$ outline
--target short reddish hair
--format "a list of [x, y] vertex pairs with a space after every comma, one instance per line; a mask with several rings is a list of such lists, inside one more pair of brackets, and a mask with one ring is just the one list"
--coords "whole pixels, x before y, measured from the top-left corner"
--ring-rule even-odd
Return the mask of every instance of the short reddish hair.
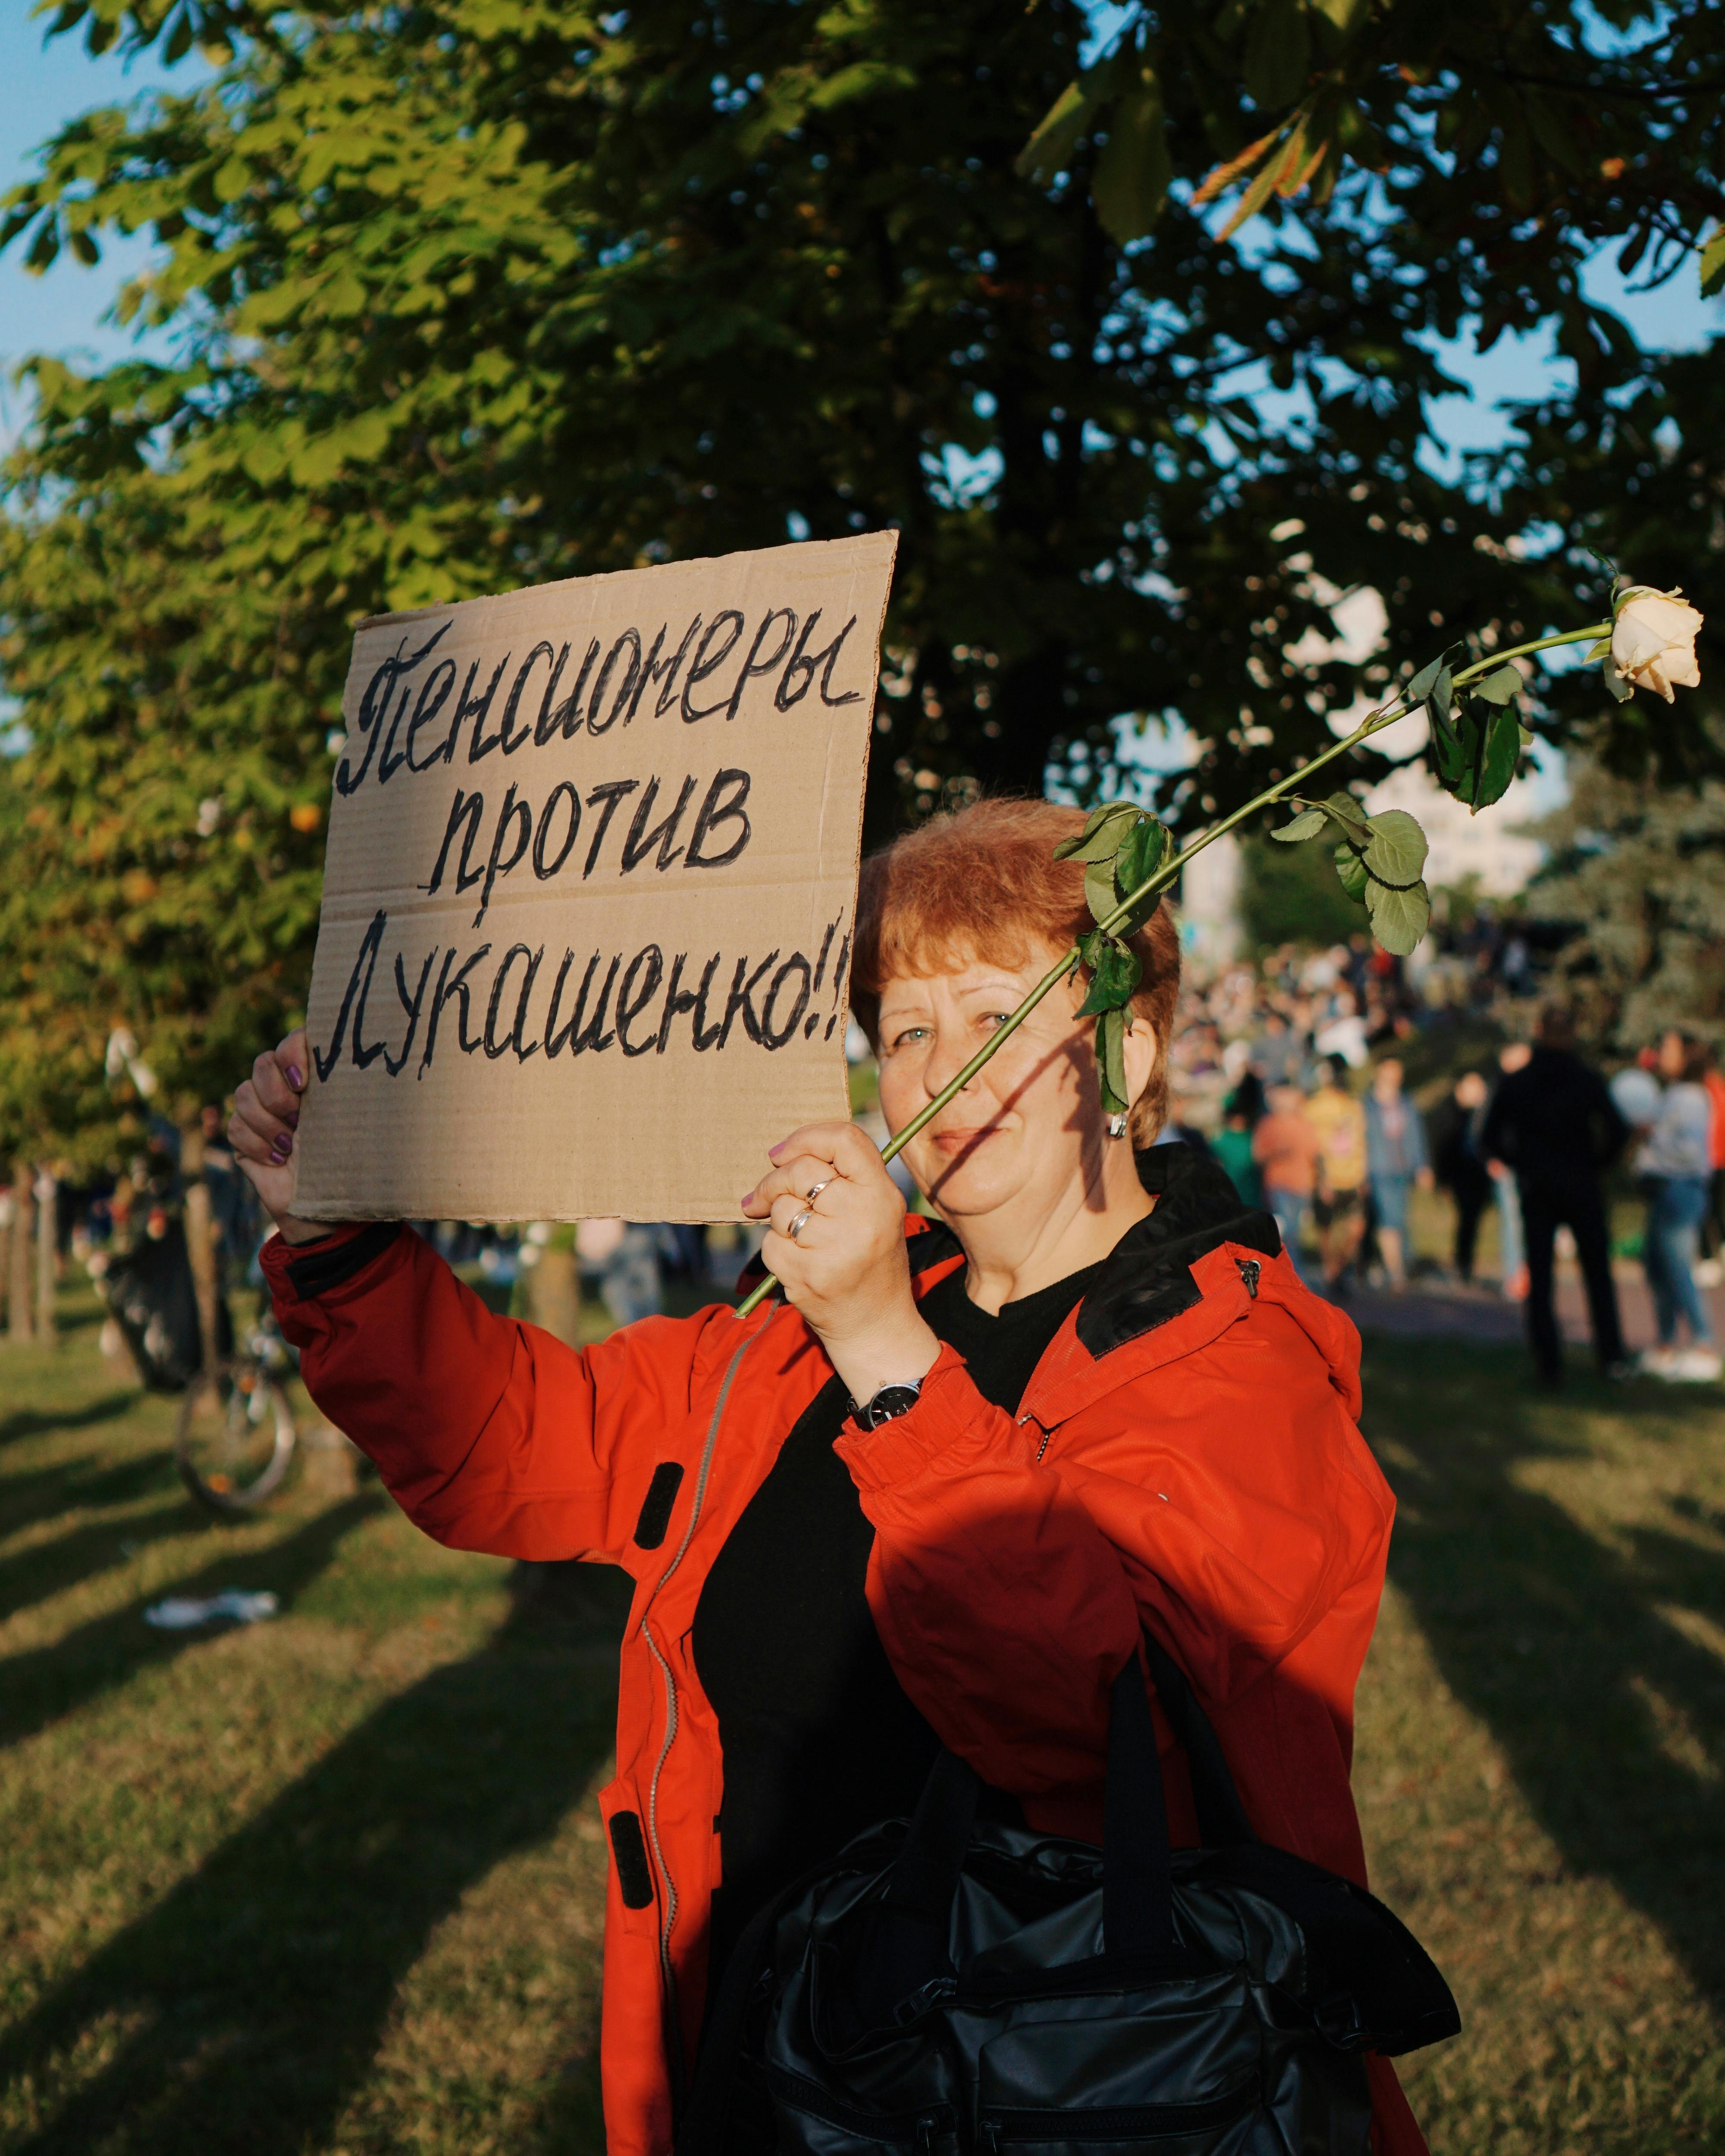
[[[970, 957], [1018, 966], [1048, 950], [1051, 959], [1094, 926], [1084, 895], [1084, 865], [1054, 860], [1054, 847], [1083, 828], [1084, 812], [1043, 801], [986, 798], [957, 812], [938, 815], [863, 861], [850, 994], [856, 1017], [871, 1039], [877, 1040], [880, 995], [892, 978], [926, 977]], [[1169, 1053], [1179, 981], [1178, 935], [1165, 902], [1130, 942], [1142, 963], [1142, 975], [1131, 1009], [1152, 1026], [1159, 1051], [1152, 1079], [1132, 1111], [1132, 1137], [1140, 1147], [1152, 1142], [1167, 1117]]]

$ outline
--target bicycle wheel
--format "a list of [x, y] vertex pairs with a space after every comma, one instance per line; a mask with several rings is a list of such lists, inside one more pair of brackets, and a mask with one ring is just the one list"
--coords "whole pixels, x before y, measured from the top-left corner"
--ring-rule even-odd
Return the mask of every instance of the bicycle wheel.
[[182, 1399], [175, 1450], [177, 1467], [190, 1494], [209, 1510], [227, 1518], [244, 1517], [266, 1501], [281, 1484], [291, 1461], [296, 1441], [295, 1426], [285, 1395], [259, 1363], [241, 1358], [196, 1378]]

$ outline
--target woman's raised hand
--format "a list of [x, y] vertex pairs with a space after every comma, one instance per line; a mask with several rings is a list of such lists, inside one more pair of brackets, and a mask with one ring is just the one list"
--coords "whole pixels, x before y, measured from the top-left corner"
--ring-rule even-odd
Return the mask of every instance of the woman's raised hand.
[[[805, 1126], [769, 1152], [773, 1166], [742, 1202], [746, 1217], [770, 1223], [762, 1256], [783, 1284], [788, 1298], [817, 1333], [855, 1400], [864, 1404], [884, 1384], [912, 1381], [924, 1376], [939, 1353], [939, 1342], [915, 1307], [904, 1235], [905, 1203], [875, 1148], [853, 1125], [836, 1122]], [[806, 1212], [794, 1240], [788, 1231]]]
[[228, 1136], [236, 1158], [287, 1241], [309, 1240], [328, 1231], [323, 1224], [295, 1220], [292, 1210], [297, 1184], [295, 1137], [310, 1063], [306, 1034], [302, 1028], [287, 1035], [275, 1050], [264, 1051], [255, 1060], [250, 1076], [237, 1088], [234, 1110], [228, 1125]]

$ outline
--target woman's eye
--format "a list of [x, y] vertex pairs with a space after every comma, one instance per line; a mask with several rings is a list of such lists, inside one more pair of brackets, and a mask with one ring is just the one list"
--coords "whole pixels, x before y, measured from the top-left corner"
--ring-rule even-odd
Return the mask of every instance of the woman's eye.
[[929, 1029], [917, 1027], [906, 1029], [894, 1035], [891, 1045], [894, 1050], [929, 1039]]
[[992, 1029], [997, 1028], [1004, 1024], [1010, 1014], [1004, 1012], [986, 1013], [981, 1022], [986, 1027]]

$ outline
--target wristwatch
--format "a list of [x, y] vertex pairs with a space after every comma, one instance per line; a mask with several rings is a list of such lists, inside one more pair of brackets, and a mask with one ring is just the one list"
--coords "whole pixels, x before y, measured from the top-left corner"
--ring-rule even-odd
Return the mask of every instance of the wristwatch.
[[871, 1430], [885, 1423], [907, 1414], [917, 1404], [923, 1380], [889, 1383], [880, 1388], [866, 1404], [860, 1405], [854, 1400], [850, 1402], [850, 1414], [860, 1430]]

